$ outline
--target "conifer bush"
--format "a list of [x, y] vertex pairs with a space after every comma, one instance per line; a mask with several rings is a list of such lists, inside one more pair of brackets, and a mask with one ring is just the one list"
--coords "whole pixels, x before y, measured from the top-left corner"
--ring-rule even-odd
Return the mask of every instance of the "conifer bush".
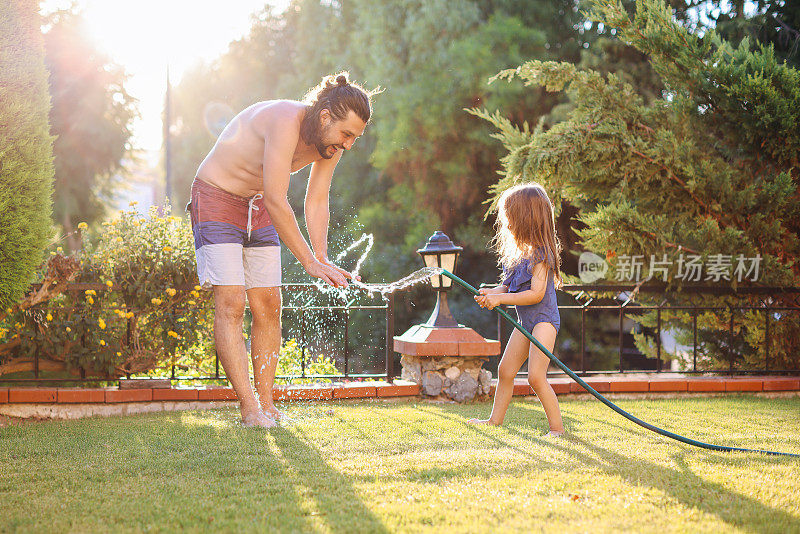
[[[580, 209], [585, 229], [578, 231], [584, 247], [606, 259], [614, 273], [622, 258], [643, 257], [643, 275], [678, 291], [691, 284], [677, 270], [681, 255], [696, 255], [706, 265], [721, 257], [737, 266], [737, 258], [761, 258], [757, 277], [712, 276], [705, 270], [696, 282], [735, 288], [747, 285], [797, 286], [800, 282], [800, 207], [797, 201], [800, 167], [800, 72], [775, 58], [772, 48], [745, 40], [735, 48], [710, 31], [699, 37], [673, 21], [671, 9], [660, 0], [639, 0], [632, 16], [615, 0], [593, 0], [589, 18], [616, 30], [619, 38], [647, 55], [666, 87], [661, 97], [649, 103], [618, 76], [580, 69], [571, 63], [531, 61], [495, 76], [501, 80], [520, 79], [527, 85], [566, 92], [576, 106], [569, 117], [546, 131], [542, 125], [517, 127], [500, 112], [469, 110], [494, 124], [499, 130], [495, 135], [507, 147], [503, 176], [493, 188], [495, 203], [501, 192], [521, 180], [541, 182], [560, 211], [562, 198]], [[793, 303], [792, 297], [778, 294], [769, 299], [705, 297], [693, 301], [700, 306], [750, 305], [763, 308], [745, 312], [701, 312], [698, 317], [699, 349], [708, 367], [764, 367], [767, 355], [765, 337], [768, 321], [771, 329], [770, 368], [797, 368], [800, 363], [800, 318], [797, 313], [764, 309]], [[692, 320], [688, 312], [662, 315], [662, 328], [673, 328], [679, 341], [691, 341]], [[656, 353], [654, 337], [637, 335], [639, 350], [652, 356]], [[671, 268], [665, 276], [649, 268], [651, 257], [669, 262]], [[654, 313], [641, 317], [641, 326], [654, 328]], [[637, 296], [641, 303], [656, 303], [645, 294]], [[689, 300], [679, 296], [672, 302], [685, 304]]]
[[52, 233], [50, 218], [52, 207], [51, 193], [53, 172], [52, 149], [53, 140], [49, 133], [48, 115], [50, 106], [47, 77], [44, 61], [44, 53], [37, 2], [30, 0], [11, 0], [0, 4], [0, 309], [6, 309], [22, 298], [43, 258], [43, 252]]

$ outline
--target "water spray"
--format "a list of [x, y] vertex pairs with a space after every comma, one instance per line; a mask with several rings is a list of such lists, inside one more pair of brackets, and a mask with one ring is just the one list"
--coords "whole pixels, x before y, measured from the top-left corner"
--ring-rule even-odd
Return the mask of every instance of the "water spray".
[[[657, 427], [634, 416], [607, 399], [578, 376], [545, 347], [517, 321], [504, 310], [499, 307], [493, 309], [524, 335], [573, 380], [608, 407], [634, 423], [663, 436], [694, 446], [711, 450], [722, 451], [754, 452], [780, 456], [800, 457], [800, 454], [723, 446], [705, 443], [682, 436]], [[474, 295], [479, 295], [478, 290], [448, 270], [435, 267], [427, 267], [420, 269], [397, 281], [384, 284], [368, 284], [355, 280], [362, 264], [372, 247], [374, 240], [372, 234], [364, 234], [336, 257], [336, 262], [341, 261], [347, 253], [362, 243], [367, 242], [366, 248], [357, 262], [353, 272], [351, 287], [365, 291], [370, 295], [377, 292], [386, 300], [386, 295], [424, 281], [435, 275], [444, 274]], [[326, 293], [334, 292], [344, 301], [349, 296], [348, 289], [326, 287], [318, 280], [316, 285]], [[350, 306], [354, 300], [350, 300], [346, 306]]]
[[[691, 445], [711, 450], [722, 451], [754, 452], [772, 455], [800, 457], [800, 454], [723, 446], [705, 443], [682, 436], [657, 427], [638, 418], [627, 412], [603, 396], [578, 376], [555, 356], [519, 323], [504, 310], [499, 307], [494, 307], [495, 311], [516, 328], [544, 353], [554, 363], [571, 378], [604, 404], [627, 419], [649, 430], [672, 439]], [[460, 285], [474, 295], [479, 295], [478, 290], [454, 274], [442, 268], [440, 272]]]

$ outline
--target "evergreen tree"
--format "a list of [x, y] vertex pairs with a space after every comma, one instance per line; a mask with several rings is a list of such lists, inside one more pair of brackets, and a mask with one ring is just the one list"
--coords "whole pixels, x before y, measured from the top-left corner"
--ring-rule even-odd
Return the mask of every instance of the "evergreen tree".
[[52, 138], [49, 134], [48, 113], [50, 106], [38, 7], [38, 2], [31, 0], [12, 0], [0, 4], [0, 316], [5, 315], [4, 310], [20, 299], [28, 287], [42, 258], [42, 254], [52, 233], [50, 220], [53, 167], [52, 162]]
[[[567, 63], [532, 61], [497, 75], [501, 79], [521, 78], [526, 84], [569, 93], [576, 106], [568, 119], [546, 130], [542, 127], [519, 129], [499, 113], [474, 111], [494, 124], [509, 154], [503, 159], [504, 175], [492, 190], [497, 195], [515, 182], [536, 180], [544, 185], [559, 206], [562, 197], [580, 208], [585, 229], [580, 232], [585, 247], [606, 256], [619, 273], [620, 257], [667, 258], [673, 267], [665, 279], [670, 287], [681, 288], [686, 282], [675, 269], [681, 254], [694, 253], [701, 257], [705, 266], [723, 257], [737, 266], [737, 258], [761, 258], [758, 284], [796, 286], [800, 280], [800, 205], [797, 201], [800, 133], [800, 73], [776, 58], [771, 46], [751, 46], [746, 38], [736, 48], [710, 30], [699, 38], [674, 21], [671, 10], [660, 0], [638, 0], [633, 18], [614, 0], [594, 0], [590, 18], [617, 30], [620, 39], [648, 55], [665, 88], [664, 97], [649, 101], [614, 74], [605, 75]], [[708, 329], [706, 350], [726, 362], [728, 357], [754, 365], [764, 365], [764, 312], [734, 315], [734, 336], [720, 334], [730, 326], [730, 316], [703, 314], [697, 324]], [[772, 365], [798, 366], [799, 317], [776, 316], [773, 332], [781, 331], [771, 348]], [[729, 271], [730, 280], [714, 280], [737, 288], [741, 281]], [[676, 314], [672, 319], [676, 325], [687, 325], [687, 314]], [[703, 281], [709, 280], [709, 272], [702, 272]]]

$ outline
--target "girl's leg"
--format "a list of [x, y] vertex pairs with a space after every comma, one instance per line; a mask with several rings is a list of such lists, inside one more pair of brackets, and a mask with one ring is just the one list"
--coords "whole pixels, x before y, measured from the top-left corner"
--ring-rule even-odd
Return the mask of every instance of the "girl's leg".
[[[547, 369], [551, 360], [534, 344], [530, 342], [529, 357], [529, 382], [540, 401], [546, 414], [551, 432], [560, 433], [564, 431], [559, 405], [554, 391], [546, 378]], [[539, 342], [551, 352], [554, 347], [557, 331], [552, 324], [545, 322], [535, 324], [532, 334]]]
[[530, 342], [525, 336], [515, 329], [511, 335], [498, 368], [498, 380], [494, 400], [492, 412], [488, 420], [471, 419], [469, 423], [501, 425], [503, 421], [512, 397], [515, 377], [528, 355]]

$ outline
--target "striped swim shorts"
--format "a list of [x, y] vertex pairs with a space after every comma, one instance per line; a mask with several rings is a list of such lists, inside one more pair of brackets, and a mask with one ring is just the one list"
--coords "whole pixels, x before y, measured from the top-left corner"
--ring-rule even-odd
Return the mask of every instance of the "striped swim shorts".
[[199, 283], [206, 290], [215, 285], [239, 285], [249, 289], [255, 287], [276, 287], [281, 285], [281, 271], [280, 242], [260, 194], [248, 198], [235, 195], [196, 178], [192, 185], [190, 201], [186, 208], [190, 215], [195, 247]]

